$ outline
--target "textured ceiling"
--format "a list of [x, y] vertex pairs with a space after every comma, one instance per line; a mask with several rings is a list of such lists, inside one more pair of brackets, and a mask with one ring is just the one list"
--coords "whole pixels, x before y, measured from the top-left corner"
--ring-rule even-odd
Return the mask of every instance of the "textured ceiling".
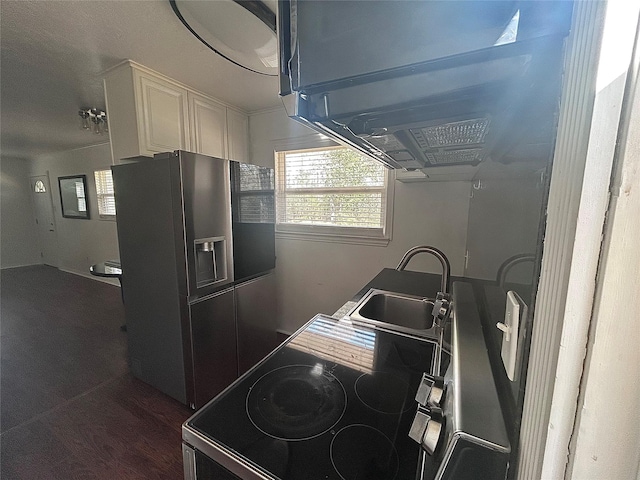
[[248, 111], [252, 111], [280, 105], [277, 79], [252, 73], [234, 65], [215, 54], [190, 34], [173, 13], [168, 0], [101, 0], [65, 1], [1, 0], [0, 5], [0, 72], [1, 154], [7, 156], [31, 158], [43, 153], [65, 150], [104, 142], [106, 138], [80, 130], [77, 112], [80, 107], [89, 106], [101, 108], [105, 106], [100, 72], [128, 58], [195, 88]]

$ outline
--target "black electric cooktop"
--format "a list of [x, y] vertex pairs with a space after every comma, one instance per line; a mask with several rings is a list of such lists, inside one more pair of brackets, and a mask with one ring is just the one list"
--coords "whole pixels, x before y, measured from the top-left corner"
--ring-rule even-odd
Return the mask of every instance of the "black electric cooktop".
[[184, 431], [197, 433], [183, 437], [220, 464], [232, 463], [237, 474], [239, 468], [244, 479], [256, 474], [260, 477], [286, 480], [331, 479], [403, 480], [415, 478], [420, 452], [420, 446], [407, 436], [416, 410], [415, 395], [423, 372], [429, 372], [433, 361], [435, 341], [385, 331], [318, 314], [308, 325], [193, 416], [185, 425]]

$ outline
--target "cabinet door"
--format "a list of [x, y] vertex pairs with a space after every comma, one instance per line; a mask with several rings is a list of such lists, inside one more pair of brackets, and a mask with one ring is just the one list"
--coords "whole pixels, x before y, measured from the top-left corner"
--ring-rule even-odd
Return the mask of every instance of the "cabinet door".
[[193, 366], [195, 390], [195, 407], [199, 408], [219, 393], [236, 379], [238, 375], [235, 319], [234, 312], [234, 290], [231, 288], [217, 293], [206, 299], [190, 305], [192, 345], [193, 351]]
[[236, 285], [236, 313], [238, 342], [239, 374], [243, 374], [273, 350], [277, 345], [276, 322], [276, 292], [275, 275], [272, 273], [267, 275]]
[[227, 158], [227, 151], [226, 138], [227, 134], [226, 123], [226, 107], [204, 97], [195, 94], [189, 93], [189, 103], [191, 128], [193, 133], [192, 138], [194, 152], [221, 158]]
[[248, 162], [248, 143], [249, 139], [248, 128], [248, 116], [231, 109], [227, 109], [227, 118], [229, 145], [229, 159], [244, 162]]
[[189, 150], [191, 146], [189, 136], [187, 91], [177, 86], [148, 74], [134, 70], [134, 74], [138, 91], [137, 100], [137, 105], [141, 154], [151, 155], [155, 153], [171, 151], [178, 149]]

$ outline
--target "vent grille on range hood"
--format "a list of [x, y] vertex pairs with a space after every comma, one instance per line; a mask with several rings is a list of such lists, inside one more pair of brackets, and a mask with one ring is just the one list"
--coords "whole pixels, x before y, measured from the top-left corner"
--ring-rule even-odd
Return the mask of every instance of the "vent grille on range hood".
[[487, 118], [473, 119], [463, 121], [448, 123], [422, 128], [411, 129], [409, 130], [418, 143], [421, 148], [426, 149], [431, 148], [461, 146], [473, 144], [483, 144], [490, 121], [488, 117]]
[[483, 150], [479, 148], [474, 149], [456, 150], [433, 153], [427, 153], [426, 156], [429, 161], [434, 165], [470, 164], [476, 164], [483, 160]]
[[428, 161], [430, 165], [476, 164], [482, 161], [485, 156], [483, 148], [490, 123], [490, 118], [486, 117], [414, 128], [400, 129], [392, 133], [375, 133], [371, 135], [363, 135], [359, 137], [384, 152], [405, 168], [421, 168], [425, 166], [424, 161]]

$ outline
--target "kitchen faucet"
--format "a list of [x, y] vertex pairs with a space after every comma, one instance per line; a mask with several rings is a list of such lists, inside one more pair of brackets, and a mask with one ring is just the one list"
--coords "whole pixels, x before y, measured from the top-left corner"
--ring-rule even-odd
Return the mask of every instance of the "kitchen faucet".
[[428, 253], [436, 257], [440, 262], [442, 266], [441, 289], [436, 296], [432, 313], [435, 325], [442, 326], [446, 320], [449, 314], [451, 296], [450, 293], [450, 264], [445, 254], [437, 248], [429, 246], [416, 246], [407, 251], [404, 255], [395, 270], [403, 271], [413, 256], [422, 253]]
[[442, 266], [441, 289], [437, 294], [433, 304], [432, 315], [434, 320], [434, 324], [439, 330], [439, 337], [435, 359], [432, 369], [432, 373], [437, 376], [440, 372], [444, 330], [444, 325], [449, 317], [451, 306], [450, 281], [450, 264], [445, 254], [437, 248], [429, 246], [417, 246], [408, 250], [404, 255], [396, 268], [399, 271], [403, 271], [413, 256], [422, 253], [428, 253], [436, 257], [440, 262]]
[[403, 271], [412, 257], [420, 253], [429, 253], [434, 256], [440, 261], [442, 268], [441, 288], [440, 292], [444, 294], [449, 294], [450, 286], [450, 264], [444, 253], [434, 247], [428, 246], [416, 246], [407, 251], [404, 255], [396, 268], [399, 271]]

